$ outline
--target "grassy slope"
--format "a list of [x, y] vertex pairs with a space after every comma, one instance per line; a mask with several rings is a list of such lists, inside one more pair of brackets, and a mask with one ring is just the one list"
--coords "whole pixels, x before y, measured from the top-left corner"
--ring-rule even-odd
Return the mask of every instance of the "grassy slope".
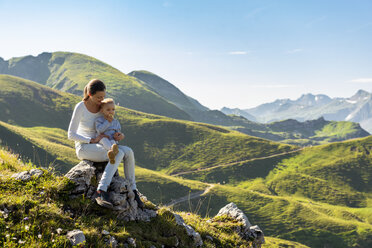
[[[69, 242], [65, 236], [68, 230], [79, 229], [84, 232], [86, 239], [86, 245], [90, 247], [111, 247], [105, 244], [105, 236], [101, 234], [102, 230], [109, 231], [119, 243], [119, 247], [124, 247], [123, 243], [130, 237], [134, 238], [138, 247], [161, 247], [161, 245], [172, 246], [177, 242], [175, 236], [182, 247], [191, 247], [192, 241], [186, 234], [184, 229], [176, 225], [173, 215], [166, 208], [158, 209], [158, 216], [149, 222], [125, 222], [116, 219], [114, 214], [109, 210], [103, 209], [82, 197], [73, 199], [66, 197], [71, 185], [66, 179], [56, 176], [45, 170], [42, 177], [26, 182], [17, 181], [8, 177], [14, 173], [35, 168], [31, 163], [23, 164], [15, 155], [0, 149], [0, 210], [7, 208], [10, 212], [9, 216], [0, 218], [0, 246], [5, 247], [69, 247]], [[239, 225], [228, 218], [220, 218], [215, 221], [209, 222], [197, 215], [183, 212], [179, 212], [187, 224], [191, 225], [196, 231], [200, 233], [204, 241], [204, 247], [248, 247], [249, 243], [239, 238], [232, 230]], [[262, 247], [281, 247], [285, 245], [289, 247], [307, 247], [298, 243], [276, 238], [266, 237], [267, 244]], [[56, 229], [61, 228], [63, 233], [57, 234]], [[208, 240], [206, 236], [212, 237], [214, 241]], [[147, 207], [151, 207], [152, 203], [146, 203]], [[63, 211], [68, 208], [71, 212]]]
[[[237, 161], [256, 156], [266, 155], [289, 150], [294, 147], [252, 137], [211, 125], [184, 121], [138, 112], [117, 106], [117, 116], [127, 137], [122, 144], [129, 145], [135, 151], [138, 164], [146, 168], [171, 172], [188, 170], [192, 168], [196, 168], [214, 165], [219, 163]], [[0, 111], [8, 111], [7, 115], [0, 116], [0, 120], [24, 127], [35, 126], [57, 127], [63, 129], [58, 131], [53, 141], [71, 147], [72, 143], [66, 143], [65, 138], [67, 134], [63, 135], [68, 126], [68, 122], [72, 113], [74, 104], [78, 102], [80, 98], [71, 94], [59, 92], [27, 80], [10, 76], [0, 75], [0, 84], [5, 90], [0, 92], [0, 98], [4, 105], [0, 105]], [[32, 136], [34, 145], [45, 149], [48, 145], [48, 139], [45, 144], [36, 138], [47, 137], [55, 131], [51, 130], [46, 133], [46, 129], [38, 128], [26, 130], [19, 127], [17, 132], [31, 140]], [[65, 154], [60, 152], [55, 147], [47, 151], [65, 161], [71, 161], [71, 151]], [[25, 105], [13, 104], [11, 109], [5, 103], [18, 100], [28, 103], [29, 111], [22, 110]], [[43, 92], [49, 97], [44, 97]], [[46, 135], [38, 135], [43, 132]], [[34, 92], [39, 92], [36, 96]]]

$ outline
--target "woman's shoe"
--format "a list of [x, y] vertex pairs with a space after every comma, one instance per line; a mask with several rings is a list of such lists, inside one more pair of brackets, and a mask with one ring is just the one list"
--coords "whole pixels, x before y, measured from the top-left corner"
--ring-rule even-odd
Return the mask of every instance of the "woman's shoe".
[[140, 197], [137, 191], [138, 190], [133, 190], [133, 191], [135, 195], [135, 196], [134, 198], [137, 203], [138, 207], [142, 210], [144, 210], [144, 206], [145, 206]]
[[113, 206], [114, 205], [110, 202], [109, 198], [109, 194], [108, 193], [104, 191], [99, 191], [101, 192], [97, 192], [97, 195], [95, 199], [98, 205], [108, 208], [112, 208]]

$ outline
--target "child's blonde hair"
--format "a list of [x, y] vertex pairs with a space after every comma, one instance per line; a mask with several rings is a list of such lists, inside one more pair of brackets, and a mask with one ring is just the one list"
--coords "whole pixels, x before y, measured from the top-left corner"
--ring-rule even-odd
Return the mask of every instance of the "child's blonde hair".
[[100, 109], [102, 109], [102, 107], [106, 104], [111, 104], [111, 103], [115, 105], [115, 103], [113, 99], [111, 98], [107, 98], [101, 101]]

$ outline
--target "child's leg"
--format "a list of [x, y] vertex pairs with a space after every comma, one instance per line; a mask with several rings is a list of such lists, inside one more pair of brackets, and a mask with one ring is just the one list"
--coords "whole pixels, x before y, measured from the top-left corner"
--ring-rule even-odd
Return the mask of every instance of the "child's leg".
[[103, 146], [106, 150], [110, 150], [112, 145], [111, 139], [110, 141], [108, 138], [103, 138], [98, 142], [103, 145]]

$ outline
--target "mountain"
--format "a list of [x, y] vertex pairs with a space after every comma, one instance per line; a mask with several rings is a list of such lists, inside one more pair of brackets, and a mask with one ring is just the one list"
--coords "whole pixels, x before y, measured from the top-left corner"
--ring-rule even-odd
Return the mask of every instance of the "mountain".
[[110, 66], [94, 58], [81, 54], [65, 52], [56, 52], [52, 53], [43, 53], [37, 56], [27, 56], [9, 59], [7, 62], [0, 58], [0, 74], [7, 74], [17, 76], [34, 81], [52, 88], [82, 96], [84, 87], [92, 78], [98, 78], [105, 82], [107, 89], [107, 97], [112, 97], [122, 106], [141, 111], [187, 120], [192, 119], [189, 115], [179, 108], [151, 90], [139, 80], [133, 77], [129, 76]]
[[133, 71], [130, 73], [128, 75], [136, 78], [146, 83], [148, 86], [150, 88], [164, 98], [173, 103], [178, 107], [183, 110], [187, 112], [200, 111], [206, 111], [210, 109], [202, 105], [196, 100], [186, 95], [182, 92], [176, 87], [172, 84], [164, 79], [150, 72], [142, 70], [143, 71]]
[[241, 116], [245, 118], [250, 121], [257, 122], [256, 118], [252, 115], [248, 113], [245, 111], [241, 110], [238, 108], [230, 109], [232, 108], [223, 107], [220, 111], [227, 115], [232, 115]]
[[302, 146], [323, 144], [338, 141], [361, 137], [369, 136], [370, 134], [360, 127], [359, 123], [344, 121], [327, 121], [322, 117], [315, 120], [310, 120], [302, 122], [292, 119], [253, 126], [252, 125], [247, 128], [242, 126], [230, 127], [230, 129], [239, 131], [246, 134], [271, 140], [291, 144]]
[[277, 100], [273, 102], [263, 104], [253, 108], [242, 110], [252, 115], [260, 122], [266, 123], [288, 119], [295, 119], [299, 121], [313, 120], [323, 116], [326, 120], [341, 121], [350, 121], [360, 123], [361, 127], [370, 132], [372, 132], [372, 94], [363, 90], [359, 90], [356, 94], [348, 98], [331, 98], [325, 95], [315, 95], [309, 94], [303, 95], [296, 100], [284, 99]]
[[[315, 120], [304, 123], [297, 122], [295, 123], [291, 120], [274, 123], [270, 125], [262, 125], [258, 123], [252, 123], [256, 121], [254, 116], [242, 110], [224, 108], [220, 111], [214, 110], [210, 110], [200, 104], [195, 100], [187, 96], [172, 84], [164, 79], [148, 71], [132, 71], [129, 75], [137, 78], [145, 83], [151, 89], [189, 114], [193, 120], [213, 124], [225, 126], [232, 130], [236, 130], [250, 135], [267, 139], [291, 144], [302, 145], [313, 145], [342, 140], [350, 138], [363, 137], [370, 135], [357, 124], [341, 123], [321, 123]], [[308, 94], [298, 99], [295, 104], [303, 106], [319, 106], [331, 102], [330, 98], [324, 95], [319, 95], [315, 96]], [[283, 109], [283, 106], [289, 106], [287, 99], [279, 102], [278, 107]], [[262, 112], [267, 111], [264, 107], [256, 111]], [[322, 131], [322, 129], [330, 131], [332, 129], [331, 133]], [[328, 128], [332, 125], [338, 129]], [[322, 133], [322, 135], [316, 135], [316, 133]], [[318, 123], [315, 125], [310, 123]], [[245, 118], [236, 117], [241, 116]]]
[[216, 125], [228, 126], [232, 126], [240, 124], [242, 122], [236, 122], [236, 120], [218, 110], [211, 110], [206, 107], [202, 105], [196, 100], [186, 95], [182, 92], [179, 89], [169, 82], [155, 74], [147, 71], [134, 71], [128, 74], [129, 75], [135, 77], [145, 83], [152, 90], [166, 99], [170, 102], [174, 104], [181, 109], [191, 116], [192, 120]]

